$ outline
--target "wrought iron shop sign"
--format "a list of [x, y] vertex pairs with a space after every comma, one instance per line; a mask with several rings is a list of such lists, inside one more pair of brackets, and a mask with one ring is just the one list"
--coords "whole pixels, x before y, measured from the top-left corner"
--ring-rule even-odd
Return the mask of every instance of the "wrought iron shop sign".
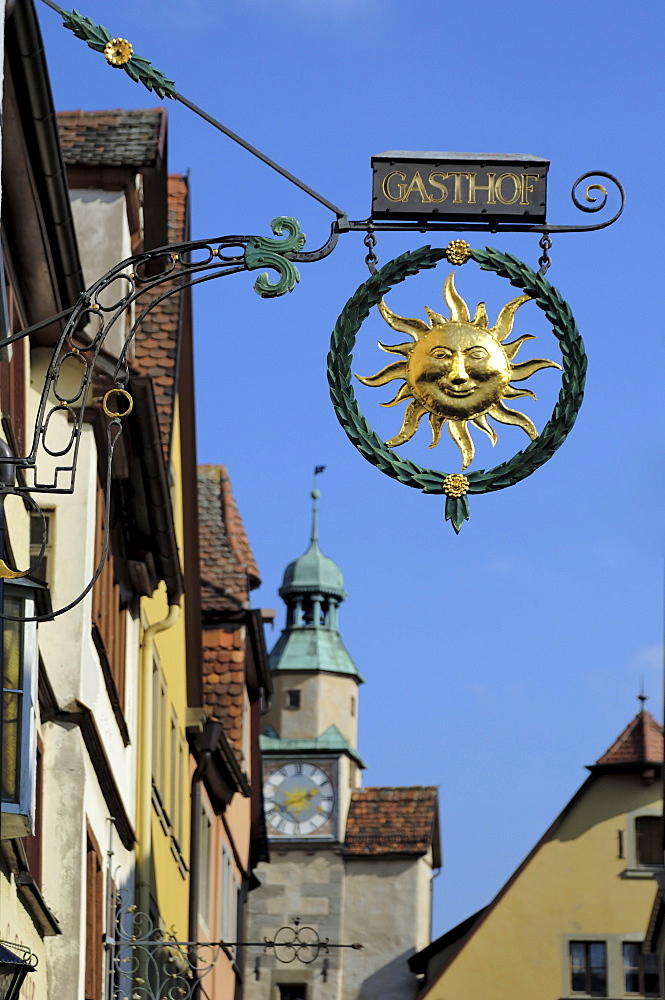
[[440, 221], [511, 221], [544, 222], [546, 218], [546, 186], [549, 161], [536, 156], [437, 152], [388, 151], [371, 158], [373, 175], [372, 216], [376, 220], [429, 219]]
[[[553, 455], [571, 430], [582, 401], [586, 368], [585, 350], [570, 307], [545, 277], [550, 264], [551, 235], [604, 229], [619, 219], [624, 207], [624, 188], [613, 175], [600, 169], [582, 173], [573, 183], [570, 196], [577, 210], [597, 217], [588, 224], [555, 224], [547, 218], [547, 159], [525, 154], [389, 151], [372, 157], [373, 185], [369, 217], [353, 220], [344, 211], [181, 94], [175, 82], [134, 51], [133, 44], [76, 11], [63, 10], [54, 0], [41, 0], [62, 17], [63, 25], [115, 67], [163, 99], [176, 100], [336, 215], [328, 239], [316, 250], [304, 250], [305, 238], [296, 219], [280, 215], [271, 222], [274, 238], [258, 235], [230, 235], [186, 241], [142, 252], [120, 261], [85, 290], [73, 307], [1, 340], [4, 348], [55, 322], [64, 322], [43, 382], [28, 454], [0, 454], [0, 526], [6, 496], [19, 496], [42, 521], [41, 549], [27, 570], [10, 567], [0, 558], [0, 581], [38, 573], [46, 546], [46, 519], [34, 496], [73, 493], [85, 410], [91, 398], [100, 398], [107, 421], [106, 518], [102, 554], [87, 587], [65, 607], [27, 619], [0, 614], [4, 620], [39, 621], [63, 615], [88, 593], [101, 572], [109, 543], [113, 449], [132, 410], [130, 355], [132, 342], [142, 321], [166, 298], [215, 277], [265, 269], [253, 287], [262, 297], [271, 298], [293, 291], [300, 278], [297, 265], [320, 261], [334, 251], [341, 233], [364, 232], [369, 276], [350, 297], [335, 324], [328, 359], [328, 378], [334, 410], [350, 441], [369, 462], [404, 485], [445, 497], [445, 515], [457, 533], [469, 516], [469, 497], [505, 488], [529, 476]], [[384, 299], [393, 286], [444, 261], [457, 269], [470, 262], [507, 280], [523, 294], [509, 300], [491, 319], [483, 301], [470, 308], [458, 269], [445, 275], [442, 287], [447, 316], [416, 300], [412, 318], [398, 315]], [[446, 246], [428, 245], [405, 252], [378, 269], [377, 232], [445, 232], [540, 233], [538, 272], [508, 253], [454, 239]], [[396, 360], [375, 373], [352, 373], [352, 355], [359, 330], [374, 308], [393, 331], [406, 335], [407, 341], [379, 345]], [[373, 388], [401, 382], [387, 407], [405, 404], [401, 425], [383, 442], [363, 417], [353, 391], [357, 383]], [[530, 300], [545, 315], [560, 349], [559, 362], [547, 356], [516, 360], [517, 352], [533, 336], [527, 330], [508, 341], [518, 309]], [[534, 391], [521, 383], [547, 369], [561, 372], [561, 388], [549, 422], [536, 424], [527, 413], [506, 404], [515, 399], [537, 399]], [[462, 464], [458, 472], [423, 468], [398, 449], [408, 445], [421, 423], [431, 431], [431, 448], [438, 444], [445, 426], [451, 455]], [[524, 449], [489, 470], [471, 469], [478, 433], [484, 433], [494, 445], [504, 424], [522, 431], [530, 440]], [[107, 336], [113, 328], [126, 330], [114, 369], [100, 363]], [[111, 306], [102, 294], [113, 288]], [[613, 202], [613, 215], [603, 212]]]

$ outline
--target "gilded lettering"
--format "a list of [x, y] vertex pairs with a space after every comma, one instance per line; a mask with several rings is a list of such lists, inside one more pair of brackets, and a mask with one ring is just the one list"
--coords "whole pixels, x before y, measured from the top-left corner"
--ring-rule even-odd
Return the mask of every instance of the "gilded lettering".
[[[443, 182], [449, 177], [449, 174], [439, 171], [434, 171], [429, 174], [428, 181], [430, 184], [441, 191], [441, 197], [436, 197], [431, 194], [429, 199], [431, 202], [438, 203], [445, 201], [447, 199], [449, 191]], [[436, 176], [442, 179], [439, 181], [435, 180]]]
[[537, 181], [541, 178], [539, 174], [528, 174], [528, 173], [521, 176], [521, 198], [520, 205], [530, 205], [529, 195], [533, 193], [534, 189], [534, 185], [529, 183], [530, 180]]
[[411, 195], [415, 190], [420, 196], [421, 203], [428, 203], [430, 199], [419, 171], [415, 171], [414, 175], [403, 196], [402, 201], [407, 202]]
[[494, 185], [496, 174], [492, 172], [487, 173], [488, 184], [484, 185], [477, 184], [476, 179], [477, 173], [468, 173], [469, 183], [469, 191], [468, 204], [476, 204], [476, 193], [479, 191], [487, 191], [486, 205], [496, 205]]
[[453, 204], [462, 204], [462, 178], [464, 177], [468, 178], [470, 174], [461, 172], [453, 172], [448, 175], [454, 179], [454, 191]]
[[[495, 182], [495, 191], [496, 197], [503, 205], [512, 205], [519, 201], [522, 193], [522, 186], [520, 178], [514, 173], [509, 172], [499, 175]], [[503, 183], [508, 178], [511, 180], [514, 188], [511, 198], [505, 198], [503, 191]]]
[[387, 200], [394, 202], [400, 202], [404, 200], [404, 192], [405, 186], [402, 182], [397, 184], [398, 195], [394, 196], [390, 191], [389, 184], [392, 178], [396, 176], [405, 181], [407, 175], [400, 171], [393, 171], [385, 176], [382, 185], [382, 190]]

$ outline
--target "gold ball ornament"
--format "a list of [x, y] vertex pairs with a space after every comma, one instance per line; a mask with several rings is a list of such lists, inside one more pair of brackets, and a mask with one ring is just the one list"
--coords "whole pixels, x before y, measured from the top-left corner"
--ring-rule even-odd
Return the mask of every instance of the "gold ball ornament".
[[128, 40], [121, 38], [114, 38], [107, 43], [104, 49], [104, 54], [109, 64], [115, 67], [122, 67], [133, 57], [133, 48], [131, 44]]
[[471, 248], [467, 241], [457, 239], [450, 242], [446, 249], [446, 258], [451, 265], [458, 266], [463, 264], [470, 258]]

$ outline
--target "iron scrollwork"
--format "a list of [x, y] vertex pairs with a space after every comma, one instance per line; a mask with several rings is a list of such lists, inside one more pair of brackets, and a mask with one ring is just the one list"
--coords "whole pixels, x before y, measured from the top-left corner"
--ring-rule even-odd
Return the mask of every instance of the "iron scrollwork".
[[[289, 964], [296, 960], [304, 964], [311, 964], [318, 958], [321, 952], [327, 955], [331, 949], [351, 948], [358, 951], [363, 947], [361, 943], [341, 944], [331, 943], [329, 939], [321, 939], [316, 929], [308, 925], [301, 925], [300, 918], [294, 918], [293, 925], [285, 925], [279, 928], [272, 940], [264, 939], [263, 946], [265, 951], [272, 950], [276, 960], [283, 964]], [[247, 942], [248, 945], [257, 945], [257, 942]]]
[[327, 955], [331, 949], [349, 948], [360, 951], [361, 943], [337, 944], [321, 938], [315, 928], [301, 924], [299, 917], [294, 919], [293, 924], [281, 926], [272, 939], [266, 938], [262, 941], [224, 942], [195, 942], [179, 941], [174, 931], [166, 931], [148, 915], [129, 902], [129, 896], [125, 890], [117, 894], [113, 933], [106, 936], [105, 947], [107, 956], [108, 994], [111, 1000], [194, 1000], [198, 983], [211, 972], [222, 951], [231, 959], [238, 958], [234, 949], [241, 947], [259, 947], [272, 952], [279, 963], [289, 964], [295, 961], [311, 965], [322, 952]]
[[219, 943], [179, 942], [174, 932], [164, 930], [147, 914], [128, 904], [126, 894], [120, 892], [116, 909], [114, 933], [105, 940], [109, 983], [108, 994], [111, 1000], [191, 1000], [195, 995], [197, 985], [213, 968], [222, 947]]
[[[336, 244], [337, 234], [332, 233], [326, 244], [312, 253], [302, 252], [306, 238], [295, 218], [277, 217], [271, 224], [275, 237], [287, 233], [284, 239], [232, 235], [209, 240], [188, 241], [149, 251], [125, 259], [90, 286], [71, 311], [48, 362], [37, 411], [30, 450], [25, 456], [0, 455], [0, 465], [7, 473], [0, 485], [0, 503], [10, 494], [23, 498], [34, 513], [43, 513], [33, 495], [72, 494], [75, 488], [77, 464], [86, 409], [96, 388], [100, 390], [98, 401], [107, 419], [107, 516], [110, 506], [111, 465], [114, 448], [134, 403], [128, 388], [130, 377], [130, 353], [136, 333], [146, 316], [169, 297], [199, 283], [230, 274], [267, 268], [277, 272], [278, 280], [272, 283], [267, 272], [260, 273], [253, 287], [263, 298], [273, 298], [293, 290], [300, 277], [293, 261], [308, 262], [328, 255]], [[0, 578], [13, 578], [37, 572], [46, 546], [46, 524], [42, 514], [41, 551], [28, 570], [15, 570], [0, 560]], [[106, 525], [104, 550], [94, 574], [84, 591], [70, 604], [45, 616], [35, 616], [32, 620], [51, 619], [71, 609], [88, 593], [102, 569], [108, 544], [108, 524]], [[32, 327], [3, 340], [3, 347], [29, 336], [36, 329]], [[108, 351], [109, 338], [121, 330], [113, 351]], [[125, 316], [132, 317], [128, 330], [122, 330]], [[109, 354], [118, 359], [109, 364]]]

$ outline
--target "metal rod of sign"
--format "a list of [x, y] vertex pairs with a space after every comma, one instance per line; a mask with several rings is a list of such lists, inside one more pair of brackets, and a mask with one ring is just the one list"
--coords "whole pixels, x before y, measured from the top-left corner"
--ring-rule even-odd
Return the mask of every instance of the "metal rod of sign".
[[[81, 430], [93, 380], [100, 373], [101, 351], [107, 334], [124, 313], [148, 293], [164, 286], [138, 313], [113, 370], [105, 369], [104, 410], [115, 432], [109, 440], [109, 455], [133, 404], [127, 388], [129, 381], [128, 350], [141, 321], [162, 300], [189, 287], [215, 278], [266, 267], [279, 274], [275, 283], [262, 272], [253, 286], [261, 297], [276, 297], [293, 290], [300, 277], [295, 265], [320, 261], [335, 250], [340, 234], [348, 232], [489, 232], [540, 233], [547, 242], [551, 233], [596, 231], [612, 225], [622, 214], [626, 195], [620, 182], [606, 171], [587, 171], [574, 182], [570, 196], [576, 208], [591, 215], [604, 210], [610, 195], [602, 179], [613, 185], [620, 202], [610, 218], [590, 225], [554, 225], [546, 221], [546, 181], [549, 162], [538, 157], [520, 155], [390, 152], [372, 158], [373, 175], [372, 214], [365, 220], [349, 220], [346, 212], [177, 91], [174, 84], [147, 60], [134, 54], [132, 45], [75, 11], [68, 12], [51, 0], [41, 0], [63, 18], [63, 25], [105, 57], [108, 63], [163, 98], [175, 99], [336, 215], [326, 241], [315, 251], [304, 250], [305, 237], [295, 219], [280, 216], [271, 223], [276, 239], [259, 236], [233, 235], [169, 245], [126, 258], [97, 280], [80, 297], [75, 306], [1, 341], [5, 347], [54, 322], [65, 321], [48, 367], [36, 419], [31, 448], [27, 456], [0, 456], [0, 466], [9, 466], [18, 477], [18, 486], [0, 482], [0, 503], [9, 494], [19, 495], [41, 514], [33, 495], [73, 493]], [[68, 444], [58, 450], [49, 445], [49, 423], [56, 412], [65, 413], [72, 426]], [[74, 358], [82, 367], [82, 378], [74, 399], [59, 385], [63, 364]], [[125, 281], [128, 290], [109, 307], [99, 300], [109, 284]], [[37, 570], [40, 558], [26, 571], [11, 570], [0, 559], [0, 578], [29, 575]], [[91, 582], [75, 600], [47, 617], [57, 617], [80, 601], [90, 589], [101, 568], [100, 563]], [[39, 460], [47, 467], [48, 477], [40, 479]]]
[[[622, 214], [625, 202], [625, 194], [622, 184], [611, 174], [603, 170], [585, 172], [573, 183], [571, 196], [576, 208], [587, 213], [597, 213], [605, 207], [608, 197], [607, 189], [601, 184], [589, 184], [584, 193], [585, 205], [577, 198], [577, 188], [585, 180], [599, 176], [608, 180], [616, 187], [620, 197], [619, 207], [611, 218], [594, 225], [552, 225], [543, 218], [540, 223], [517, 219], [511, 222], [483, 221], [468, 218], [466, 222], [453, 220], [439, 221], [431, 214], [425, 222], [399, 220], [395, 223], [373, 219], [349, 221], [348, 213], [178, 91], [173, 81], [168, 79], [147, 60], [135, 55], [131, 43], [121, 38], [112, 38], [110, 32], [74, 11], [70, 12], [62, 8], [52, 0], [41, 0], [62, 17], [64, 25], [95, 50], [103, 53], [111, 66], [124, 69], [135, 82], [139, 82], [162, 97], [176, 100], [336, 215], [336, 221], [331, 228], [331, 236], [320, 250], [292, 257], [302, 262], [320, 260], [333, 250], [339, 233], [355, 231], [407, 231], [560, 233], [597, 231], [613, 224]], [[520, 157], [527, 164], [536, 158]], [[591, 192], [597, 192], [602, 196], [600, 200]], [[499, 157], [500, 160], [509, 161], [510, 157]], [[444, 198], [431, 198], [430, 201], [440, 201]]]

